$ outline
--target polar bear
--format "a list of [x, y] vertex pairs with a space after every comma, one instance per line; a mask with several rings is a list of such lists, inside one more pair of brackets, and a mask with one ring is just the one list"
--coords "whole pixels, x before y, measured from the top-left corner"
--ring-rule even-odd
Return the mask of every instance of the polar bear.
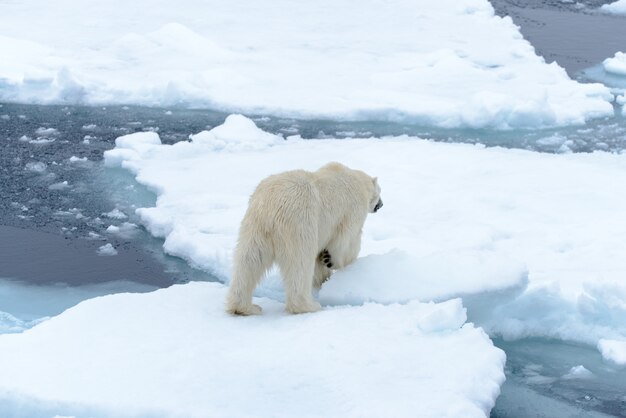
[[332, 162], [313, 172], [295, 170], [269, 176], [260, 183], [250, 198], [248, 208], [240, 227], [238, 241], [234, 254], [233, 274], [227, 298], [227, 311], [233, 314], [248, 315], [261, 313], [261, 307], [252, 303], [252, 296], [255, 288], [267, 271], [275, 262], [278, 266], [285, 286], [287, 311], [294, 313], [316, 312], [322, 307], [312, 296], [313, 287], [318, 288], [330, 277], [333, 269], [340, 269], [353, 262], [357, 257], [360, 250], [362, 228], [368, 213], [377, 212], [383, 205], [377, 180], [362, 171], [351, 169], [337, 162]]

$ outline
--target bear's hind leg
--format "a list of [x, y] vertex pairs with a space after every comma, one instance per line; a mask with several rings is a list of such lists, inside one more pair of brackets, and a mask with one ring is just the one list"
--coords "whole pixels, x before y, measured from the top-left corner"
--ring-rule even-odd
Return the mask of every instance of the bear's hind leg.
[[297, 258], [294, 260], [278, 260], [278, 264], [280, 268], [284, 281], [286, 296], [286, 308], [288, 312], [296, 314], [301, 313], [314, 312], [321, 309], [321, 305], [314, 299], [312, 294], [313, 288], [313, 278], [315, 266], [315, 260], [312, 256], [307, 258]]
[[240, 241], [235, 252], [234, 267], [233, 274], [229, 288], [227, 299], [227, 312], [238, 315], [256, 315], [262, 313], [262, 307], [252, 303], [252, 298], [254, 290], [264, 275], [272, 264], [272, 257], [268, 248], [261, 244], [246, 245], [247, 243]]

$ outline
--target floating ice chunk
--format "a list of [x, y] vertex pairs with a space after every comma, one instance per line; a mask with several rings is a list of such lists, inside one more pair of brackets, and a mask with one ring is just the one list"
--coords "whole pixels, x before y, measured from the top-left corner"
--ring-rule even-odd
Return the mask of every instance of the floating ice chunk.
[[25, 170], [37, 173], [42, 173], [46, 171], [47, 167], [46, 163], [40, 162], [30, 162], [25, 165]]
[[66, 189], [70, 186], [69, 185], [68, 181], [63, 181], [61, 182], [55, 183], [47, 187], [50, 190], [58, 191]]
[[553, 383], [558, 379], [551, 377], [542, 375], [541, 372], [544, 366], [537, 364], [528, 364], [523, 368], [521, 373], [524, 377], [524, 381], [528, 384], [535, 385], [545, 385]]
[[24, 212], [29, 210], [28, 207], [18, 202], [11, 202], [11, 205], [12, 207]]
[[568, 380], [579, 379], [588, 379], [593, 377], [593, 373], [587, 369], [583, 365], [579, 365], [571, 368], [569, 372], [561, 378]]
[[617, 52], [612, 58], [608, 58], [603, 61], [603, 67], [606, 72], [614, 74], [621, 76], [626, 76], [626, 53], [622, 52]]
[[106, 231], [111, 234], [117, 235], [123, 238], [128, 239], [134, 236], [138, 231], [137, 225], [133, 223], [125, 222], [118, 226], [112, 225], [107, 227]]
[[142, 152], [162, 143], [157, 132], [139, 132], [118, 137], [116, 140], [116, 148], [109, 150], [104, 153], [105, 163], [109, 167], [121, 165], [123, 161], [131, 161], [139, 156]]
[[91, 230], [88, 234], [88, 239], [97, 240], [102, 238], [102, 235], [99, 234], [92, 231]]
[[96, 124], [86, 124], [88, 125], [83, 125], [82, 128], [84, 130], [91, 131], [89, 130], [94, 130], [98, 127], [97, 126]]
[[621, 340], [601, 339], [598, 343], [598, 348], [605, 359], [613, 362], [619, 365], [626, 365], [626, 340]]
[[268, 133], [258, 128], [252, 120], [242, 115], [236, 115], [228, 116], [222, 125], [217, 126], [209, 131], [203, 131], [189, 137], [194, 143], [206, 145], [211, 149], [215, 151], [232, 151], [261, 150], [285, 141], [281, 136]]
[[109, 243], [106, 244], [101, 246], [97, 249], [97, 254], [101, 256], [114, 256], [118, 254], [118, 251]]
[[626, 0], [618, 0], [618, 1], [608, 4], [603, 5], [600, 9], [603, 11], [616, 14], [625, 14], [626, 16]]
[[55, 139], [53, 138], [36, 138], [38, 139], [30, 140], [29, 143], [34, 144], [44, 145], [47, 144], [54, 142], [55, 142]]
[[[119, 294], [88, 300], [22, 334], [0, 336], [0, 392], [57, 402], [106, 407], [110, 416], [124, 416], [131, 411], [134, 416], [236, 417], [255, 416], [284, 418], [304, 415], [336, 417], [413, 417], [418, 410], [423, 417], [486, 417], [493, 406], [504, 378], [505, 354], [493, 345], [481, 330], [469, 323], [443, 332], [426, 332], [418, 323], [436, 324], [434, 311], [456, 312], [460, 305], [456, 300], [443, 305], [412, 302], [406, 305], [339, 307], [303, 315], [286, 315], [282, 303], [263, 298], [254, 300], [264, 308], [263, 315], [250, 318], [234, 317], [224, 312], [225, 286], [218, 283], [195, 282], [143, 294]], [[185, 390], [172, 391], [172, 386], [184, 385]]]
[[89, 161], [87, 157], [81, 157], [72, 156], [68, 159], [72, 163], [81, 163]]
[[121, 220], [129, 218], [128, 217], [128, 216], [118, 208], [116, 208], [107, 213], [103, 213], [103, 215], [109, 218]]
[[36, 129], [35, 133], [40, 136], [46, 137], [58, 135], [59, 131], [58, 130], [54, 128], [49, 128], [41, 127], [37, 129]]

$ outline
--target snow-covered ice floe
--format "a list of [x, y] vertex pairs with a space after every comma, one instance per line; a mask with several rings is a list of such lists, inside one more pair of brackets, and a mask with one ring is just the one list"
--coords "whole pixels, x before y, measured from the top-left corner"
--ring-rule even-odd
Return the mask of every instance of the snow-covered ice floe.
[[622, 52], [617, 52], [614, 56], [603, 61], [603, 67], [606, 72], [619, 76], [623, 76], [626, 77], [626, 53]]
[[67, 0], [43, 5], [35, 0], [0, 3], [0, 57], [0, 100], [45, 103], [128, 103], [165, 106], [182, 105], [251, 113], [262, 113], [303, 118], [404, 121], [447, 127], [540, 127], [583, 123], [588, 118], [613, 115], [610, 92], [601, 84], [582, 84], [572, 80], [556, 63], [547, 64], [524, 38], [509, 17], [498, 17], [488, 0], [395, 0], [385, 3], [375, 0], [358, 2], [327, 0], [306, 3], [281, 0], [262, 5], [254, 1], [181, 0], [156, 2], [111, 0], [96, 5], [78, 0]]
[[[326, 305], [405, 302], [409, 300], [439, 301], [462, 296], [470, 317], [491, 333], [510, 339], [539, 336], [596, 345], [601, 339], [626, 340], [626, 286], [623, 282], [626, 260], [621, 254], [626, 228], [618, 208], [624, 205], [624, 197], [615, 191], [626, 182], [625, 156], [606, 153], [553, 155], [461, 144], [447, 144], [406, 137], [306, 140], [295, 137], [284, 138], [259, 130], [251, 120], [239, 115], [230, 115], [222, 126], [191, 136], [191, 141], [162, 146], [157, 133], [141, 133], [119, 137], [116, 148], [105, 153], [105, 163], [133, 171], [138, 181], [158, 193], [157, 206], [136, 211], [149, 232], [165, 239], [164, 250], [228, 281], [232, 251], [248, 199], [256, 184], [269, 174], [296, 168], [313, 170], [334, 159], [379, 177], [385, 206], [383, 211], [369, 216], [364, 230], [361, 257], [355, 264], [337, 274], [320, 290], [320, 298]], [[283, 294], [278, 274], [272, 271], [257, 293], [282, 301]]]
[[[260, 130], [250, 118], [231, 114], [221, 126], [189, 136], [190, 141], [164, 145], [155, 131], [118, 137], [115, 149], [105, 152], [105, 163], [113, 169], [124, 168], [157, 194], [156, 206], [137, 209], [140, 221], [153, 236], [164, 238], [164, 250], [210, 272], [227, 284], [238, 227], [252, 190], [266, 175], [295, 168], [314, 170], [333, 159], [378, 176], [385, 207], [366, 221], [360, 258], [351, 266], [333, 275], [318, 294], [325, 308], [319, 313], [296, 316], [285, 315], [280, 275], [272, 271], [255, 294], [265, 314], [251, 318], [235, 318], [224, 314], [224, 283], [191, 283], [143, 295], [115, 295], [88, 301], [22, 334], [0, 337], [0, 371], [0, 387], [11, 400], [18, 394], [50, 402], [166, 414], [174, 410], [185, 415], [254, 415], [259, 407], [262, 415], [287, 416], [305, 410], [316, 416], [380, 416], [384, 405], [386, 415], [487, 416], [503, 378], [503, 353], [493, 347], [479, 326], [492, 335], [512, 339], [534, 336], [554, 338], [597, 346], [606, 359], [620, 364], [626, 352], [626, 287], [623, 283], [626, 261], [621, 252], [626, 232], [620, 209], [625, 199], [617, 190], [626, 183], [626, 156], [606, 153], [556, 155], [470, 145], [438, 143], [411, 137], [304, 140], [297, 136], [285, 138]], [[26, 371], [9, 360], [16, 352], [28, 367]]]
[[330, 308], [315, 314], [294, 316], [286, 314], [281, 303], [268, 299], [257, 300], [265, 309], [263, 317], [232, 317], [224, 312], [225, 287], [221, 284], [194, 282], [142, 295], [121, 294], [88, 300], [22, 334], [0, 336], [0, 399], [7, 398], [14, 401], [0, 404], [24, 408], [15, 398], [27, 396], [30, 404], [54, 404], [57, 412], [73, 414], [88, 406], [91, 410], [87, 416], [282, 417], [378, 417], [382, 416], [467, 417], [485, 417], [493, 406], [503, 380], [504, 353], [493, 345], [485, 333], [471, 324], [465, 324], [465, 311], [457, 298], [443, 303], [373, 304]]

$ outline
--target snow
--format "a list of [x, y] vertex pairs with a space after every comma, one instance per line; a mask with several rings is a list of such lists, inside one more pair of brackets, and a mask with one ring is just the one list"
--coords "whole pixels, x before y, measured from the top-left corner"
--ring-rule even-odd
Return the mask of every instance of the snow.
[[621, 95], [616, 97], [616, 102], [617, 104], [622, 106], [622, 115], [626, 116], [626, 94]]
[[[298, 137], [271, 137], [240, 116], [230, 116], [226, 124], [176, 145], [161, 145], [153, 138], [147, 143], [144, 134], [124, 137], [115, 149], [105, 153], [105, 164], [130, 170], [138, 181], [158, 193], [157, 206], [137, 209], [140, 220], [150, 233], [164, 239], [164, 251], [216, 275], [221, 281], [228, 281], [238, 226], [246, 209], [248, 197], [260, 180], [270, 174], [296, 168], [315, 170], [332, 159], [379, 177], [385, 207], [378, 213], [369, 216], [365, 226], [360, 257], [352, 266], [335, 273], [318, 294], [324, 305], [358, 305], [370, 301], [386, 304], [414, 300], [439, 302], [461, 296], [469, 320], [483, 327], [491, 335], [511, 339], [545, 337], [588, 344], [595, 347], [601, 339], [626, 339], [626, 286], [623, 282], [626, 261], [620, 252], [626, 235], [626, 227], [617, 208], [625, 206], [624, 197], [615, 190], [626, 183], [625, 155], [603, 153], [554, 155], [462, 144], [437, 143], [405, 136], [384, 138], [303, 140]], [[279, 275], [273, 270], [257, 291], [257, 295], [284, 300]], [[240, 135], [226, 135], [230, 127]]]
[[598, 348], [602, 354], [604, 358], [605, 358], [619, 365], [626, 365], [626, 340], [619, 340], [603, 339], [598, 342]]
[[604, 70], [610, 73], [615, 74], [621, 76], [626, 76], [626, 53], [622, 52], [617, 52], [612, 58], [608, 58], [603, 62], [603, 66]]
[[[440, 304], [414, 302], [389, 305], [370, 304], [330, 308], [318, 313], [293, 316], [285, 313], [282, 304], [265, 298], [255, 300], [264, 307], [264, 316], [244, 318], [230, 316], [222, 309], [227, 288], [223, 284], [194, 282], [141, 295], [121, 294], [88, 300], [22, 334], [0, 335], [0, 395], [11, 393], [48, 403], [86, 405], [108, 411], [103, 416], [235, 416], [312, 417], [317, 416], [402, 417], [415, 416], [415, 410], [425, 417], [486, 417], [493, 405], [503, 379], [504, 353], [493, 346], [486, 334], [471, 324], [464, 324], [464, 314], [459, 299]], [[53, 412], [70, 415], [72, 411], [58, 409]]]
[[[259, 130], [253, 121], [244, 116], [235, 114], [227, 117], [223, 124], [208, 131], [203, 131], [194, 135], [190, 135], [190, 140], [195, 143], [203, 145], [212, 151], [228, 151], [232, 152], [262, 150], [270, 146], [275, 145], [283, 141], [283, 139], [272, 134]], [[127, 145], [118, 145], [118, 147], [130, 148]]]
[[573, 80], [555, 63], [547, 64], [524, 38], [509, 17], [498, 17], [487, 0], [424, 0], [362, 1], [355, 10], [354, 2], [325, 0], [307, 3], [278, 0], [268, 6], [249, 0], [224, 1], [184, 0], [174, 2], [159, 0], [155, 2], [114, 0], [98, 3], [70, 0], [43, 4], [35, 0], [0, 3], [0, 57], [0, 101], [40, 103], [136, 104], [164, 106], [190, 106], [237, 112], [307, 118], [402, 121], [446, 127], [486, 127], [509, 128], [580, 124], [593, 117], [612, 116], [611, 93], [601, 84], [582, 84]]
[[[524, 264], [513, 260], [505, 253], [472, 251], [460, 251], [448, 254], [435, 254], [422, 257], [414, 257], [405, 252], [394, 250], [383, 255], [371, 254], [361, 258], [358, 262], [334, 274], [333, 279], [325, 284], [319, 294], [321, 302], [333, 305], [352, 304], [357, 305], [369, 301], [384, 303], [404, 302], [416, 299], [441, 301], [454, 297], [491, 292], [496, 293], [504, 289], [523, 288], [527, 282], [527, 272]], [[389, 277], [393, 277], [394, 286], [389, 286]]]
[[625, 14], [626, 16], [626, 0], [619, 0], [612, 3], [603, 5], [600, 9], [603, 11], [616, 14]]

